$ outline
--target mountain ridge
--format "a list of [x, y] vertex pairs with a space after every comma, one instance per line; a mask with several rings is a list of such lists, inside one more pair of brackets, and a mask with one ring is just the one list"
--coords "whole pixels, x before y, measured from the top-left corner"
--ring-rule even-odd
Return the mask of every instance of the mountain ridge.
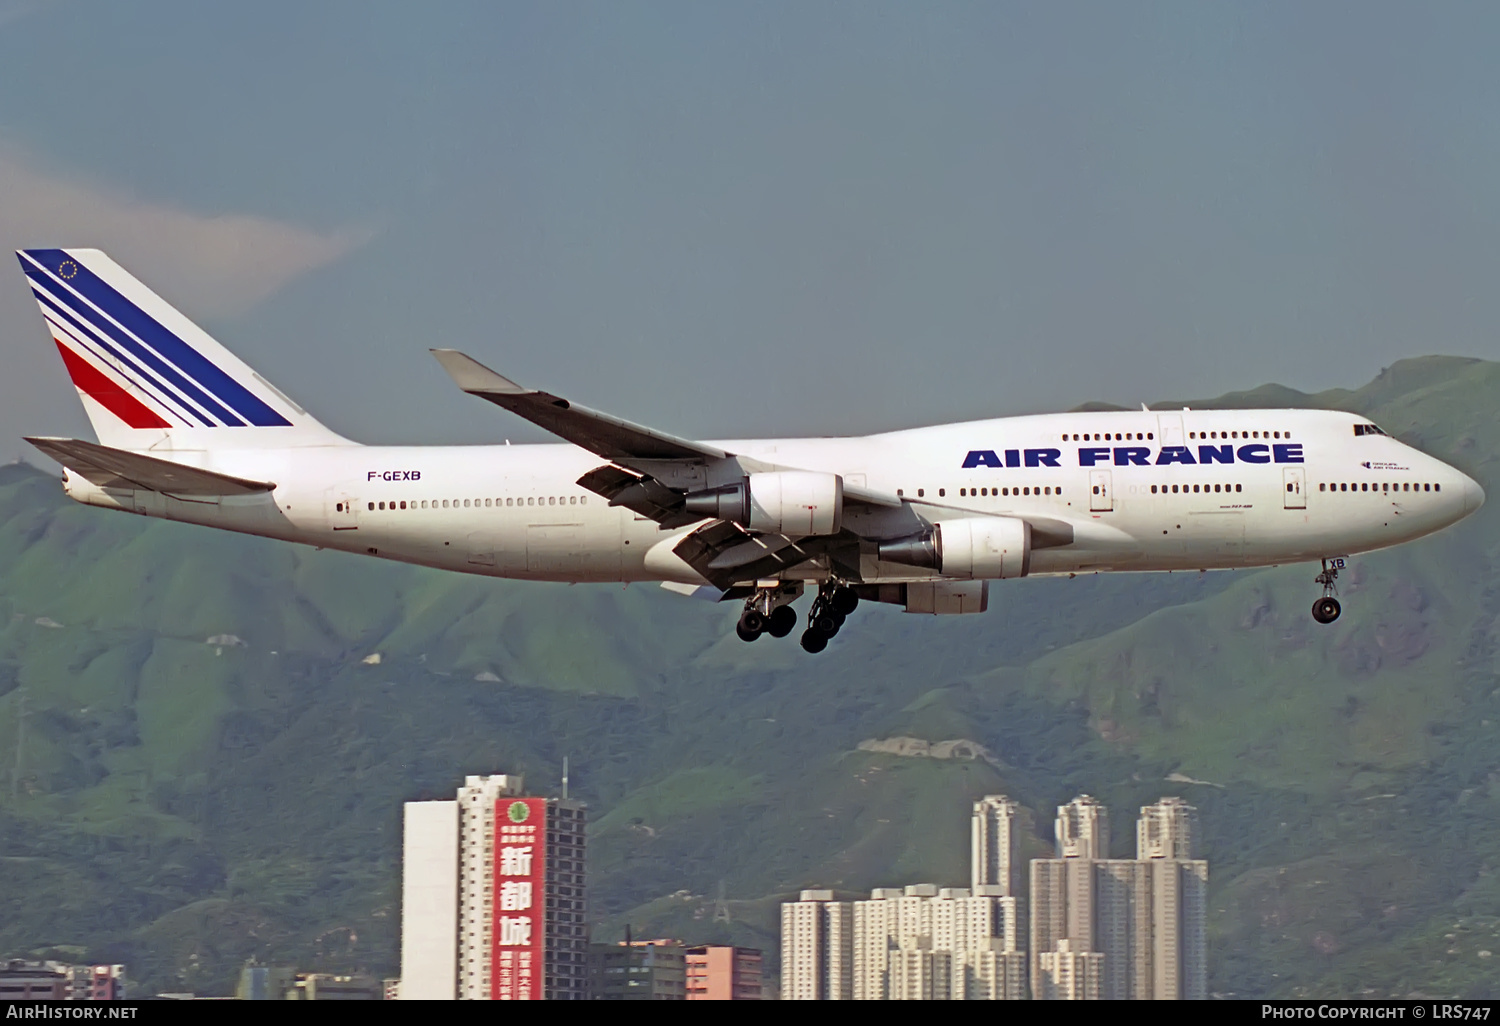
[[[1028, 856], [1046, 853], [1053, 807], [1084, 790], [1108, 802], [1123, 847], [1137, 806], [1178, 793], [1200, 806], [1210, 870], [1211, 989], [1221, 994], [1358, 996], [1375, 979], [1384, 992], [1480, 995], [1494, 975], [1477, 952], [1500, 937], [1500, 831], [1489, 826], [1500, 801], [1500, 589], [1491, 585], [1500, 521], [1492, 506], [1445, 534], [1357, 560], [1345, 580], [1346, 617], [1330, 629], [1310, 623], [1313, 568], [1004, 582], [988, 615], [936, 620], [863, 607], [821, 659], [732, 637], [733, 609], [686, 601], [652, 587], [574, 588], [469, 578], [101, 512], [71, 504], [40, 470], [0, 467], [0, 867], [0, 946], [14, 953], [85, 949], [90, 957], [125, 962], [147, 987], [226, 994], [244, 958], [396, 974], [401, 801], [448, 795], [466, 773], [523, 772], [534, 790], [554, 791], [564, 755], [593, 814], [590, 863], [596, 936], [612, 938], [625, 927], [776, 948], [776, 901], [808, 885], [856, 894], [878, 884], [967, 881], [967, 802], [984, 793], [1007, 791], [1026, 805]], [[1355, 409], [1492, 486], [1500, 365], [1455, 357], [1399, 361], [1365, 386], [1306, 395], [1302, 404]], [[981, 744], [994, 759], [920, 759], [859, 746], [893, 736]], [[1264, 385], [1216, 401], [1238, 409], [1293, 390]], [[713, 919], [722, 880], [731, 922]]]

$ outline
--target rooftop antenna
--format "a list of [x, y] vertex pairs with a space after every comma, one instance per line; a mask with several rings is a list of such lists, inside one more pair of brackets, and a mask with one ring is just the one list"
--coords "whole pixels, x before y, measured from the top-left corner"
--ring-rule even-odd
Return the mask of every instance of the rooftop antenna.
[[563, 759], [562, 782], [562, 797], [565, 801], [569, 796], [569, 758], [566, 754]]

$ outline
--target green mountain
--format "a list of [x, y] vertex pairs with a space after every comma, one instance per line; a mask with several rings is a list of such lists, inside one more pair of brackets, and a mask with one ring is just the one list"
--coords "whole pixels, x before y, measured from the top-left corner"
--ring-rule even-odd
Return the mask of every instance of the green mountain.
[[[660, 934], [776, 947], [777, 902], [806, 885], [852, 891], [916, 881], [966, 882], [970, 800], [1006, 791], [1032, 810], [1035, 854], [1047, 850], [1054, 806], [1085, 790], [1110, 804], [1119, 855], [1128, 853], [1138, 806], [1177, 793], [1199, 806], [1210, 865], [1211, 991], [1240, 995], [1492, 994], [1500, 952], [1500, 666], [1500, 502], [1441, 536], [1356, 561], [1343, 586], [1344, 618], [1329, 628], [1310, 621], [1314, 568], [1005, 582], [986, 616], [930, 619], [864, 606], [822, 657], [768, 639], [746, 646], [732, 635], [735, 608], [688, 601], [654, 587], [572, 587], [477, 580], [108, 513], [68, 503], [51, 477], [19, 465], [0, 469], [0, 953], [50, 952], [125, 963], [145, 988], [227, 994], [244, 959], [394, 976], [398, 965], [400, 803], [449, 794], [466, 773], [524, 772], [534, 788], [555, 791], [564, 756], [593, 818], [590, 867], [597, 936]], [[1312, 405], [1357, 410], [1495, 488], [1500, 363], [1427, 357], [1398, 364], [1361, 389], [1306, 395], [1275, 385], [1192, 406]], [[952, 759], [896, 754], [899, 738], [970, 741]]]

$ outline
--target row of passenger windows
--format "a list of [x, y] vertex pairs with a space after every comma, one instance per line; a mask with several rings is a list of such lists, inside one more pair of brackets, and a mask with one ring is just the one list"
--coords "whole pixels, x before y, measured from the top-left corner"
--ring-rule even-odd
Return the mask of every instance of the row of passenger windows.
[[1123, 433], [1103, 433], [1065, 434], [1061, 437], [1063, 441], [1115, 441], [1132, 440], [1137, 441], [1154, 439], [1154, 433], [1127, 432]]
[[369, 502], [367, 506], [370, 511], [380, 510], [471, 508], [526, 506], [582, 505], [587, 503], [587, 496], [572, 495], [517, 498], [486, 498], [438, 500], [411, 501]]
[[1349, 491], [1404, 492], [1418, 491], [1433, 492], [1441, 492], [1441, 484], [1404, 482], [1396, 483], [1387, 482], [1373, 483], [1367, 482], [1351, 483], [1341, 482], [1339, 483], [1319, 483], [1319, 491], [1334, 491], [1345, 492]]
[[[966, 497], [991, 496], [996, 497], [1003, 496], [1062, 495], [1062, 487], [1023, 487], [981, 488], [959, 488], [959, 496]], [[916, 493], [918, 498], [925, 498], [925, 488], [918, 488]], [[946, 497], [946, 488], [939, 488], [937, 492], [939, 497]], [[905, 497], [904, 489], [897, 489], [897, 497]]]
[[[1191, 431], [1187, 434], [1190, 439], [1269, 439], [1288, 440], [1292, 437], [1291, 432], [1274, 431]], [[1062, 441], [1130, 441], [1154, 440], [1154, 433], [1150, 432], [1063, 434]]]
[[1040, 495], [1062, 495], [1062, 487], [1031, 487], [1023, 486], [1019, 488], [1004, 487], [1000, 488], [960, 488], [960, 496], [969, 497], [983, 496]]
[[[1242, 484], [1219, 484], [1209, 485], [1205, 484], [1201, 486], [1201, 492], [1242, 492]], [[1161, 494], [1179, 493], [1179, 487], [1181, 493], [1200, 493], [1200, 486], [1196, 484], [1191, 486], [1183, 485], [1159, 486]], [[1158, 486], [1152, 485], [1150, 490], [1152, 494], [1158, 494]]]

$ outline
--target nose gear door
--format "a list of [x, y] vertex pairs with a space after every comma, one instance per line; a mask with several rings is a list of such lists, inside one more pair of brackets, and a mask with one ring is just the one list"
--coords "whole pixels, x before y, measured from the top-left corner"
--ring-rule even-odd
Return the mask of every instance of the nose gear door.
[[1304, 468], [1288, 467], [1284, 470], [1284, 509], [1306, 509], [1305, 482], [1305, 472]]

